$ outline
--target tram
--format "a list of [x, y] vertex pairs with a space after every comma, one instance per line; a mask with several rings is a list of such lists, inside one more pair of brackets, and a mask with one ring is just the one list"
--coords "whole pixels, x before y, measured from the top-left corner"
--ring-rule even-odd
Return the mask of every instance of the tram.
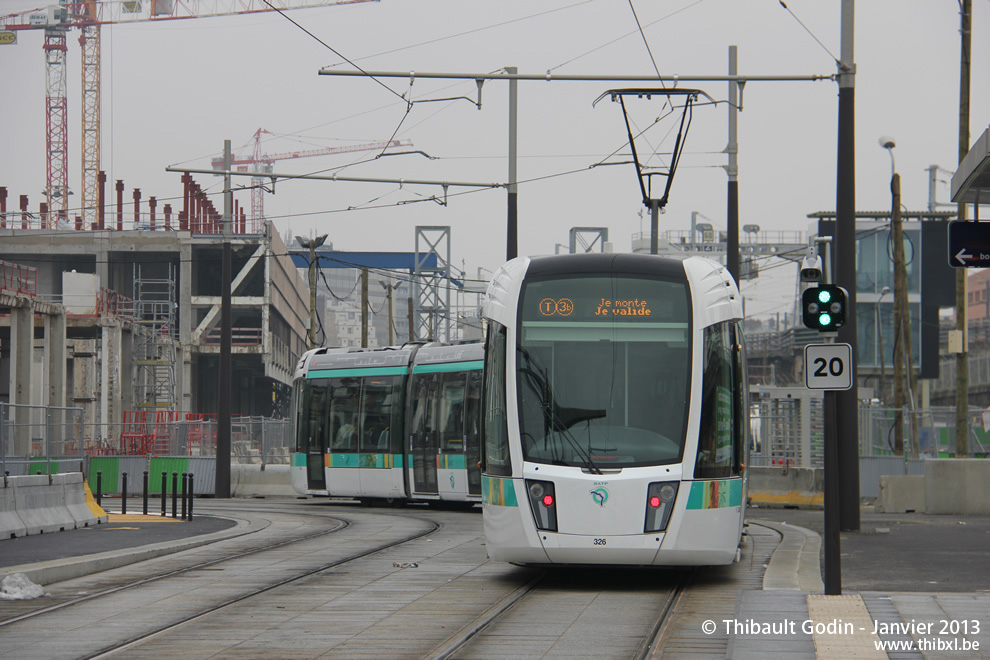
[[699, 256], [681, 260], [636, 254], [583, 254], [513, 259], [499, 269], [488, 286], [483, 309], [487, 320], [482, 478], [484, 530], [489, 558], [524, 564], [720, 565], [738, 560], [745, 508], [748, 413], [740, 292], [725, 267]]
[[480, 460], [480, 425], [483, 343], [478, 342], [455, 345], [416, 344], [378, 349], [319, 348], [306, 352], [297, 363], [292, 393], [292, 432], [296, 444], [291, 460], [292, 487], [300, 494], [359, 499], [363, 503], [445, 502], [471, 504], [481, 501]]

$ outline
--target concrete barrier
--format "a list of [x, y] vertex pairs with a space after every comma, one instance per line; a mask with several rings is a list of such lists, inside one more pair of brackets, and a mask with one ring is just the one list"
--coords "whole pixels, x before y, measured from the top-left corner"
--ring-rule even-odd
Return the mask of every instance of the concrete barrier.
[[34, 475], [3, 478], [3, 487], [0, 491], [0, 539], [69, 530], [105, 522], [108, 518], [104, 511], [89, 501], [93, 498], [88, 492], [81, 473], [60, 473], [51, 475]]
[[66, 508], [73, 519], [77, 529], [87, 527], [108, 521], [108, 515], [93, 502], [91, 507], [88, 496], [82, 473], [65, 473], [57, 476], [61, 478], [64, 494]]
[[0, 540], [23, 536], [27, 534], [27, 529], [16, 510], [13, 481], [17, 478], [7, 477], [2, 477], [0, 492]]
[[298, 496], [297, 492], [293, 489], [290, 474], [290, 465], [260, 465], [232, 464], [231, 469], [231, 496], [236, 497]]
[[61, 485], [53, 486], [52, 480], [56, 475], [33, 475], [17, 477], [11, 480], [15, 482], [14, 494], [16, 510], [27, 528], [27, 535], [62, 531], [75, 528], [75, 523], [65, 506], [64, 491]]
[[748, 479], [748, 495], [750, 503], [758, 506], [775, 507], [823, 508], [824, 503], [823, 490], [824, 472], [821, 468], [773, 467], [747, 467]]
[[890, 475], [880, 475], [879, 480], [879, 491], [874, 510], [879, 513], [889, 513], [926, 512], [925, 480], [924, 476]]
[[981, 515], [990, 514], [990, 459], [933, 459], [925, 461], [924, 486], [926, 512], [933, 514]]

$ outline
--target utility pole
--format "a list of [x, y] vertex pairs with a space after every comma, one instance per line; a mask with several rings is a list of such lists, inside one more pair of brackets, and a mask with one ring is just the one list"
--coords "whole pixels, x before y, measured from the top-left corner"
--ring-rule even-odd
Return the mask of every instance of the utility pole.
[[393, 291], [399, 286], [388, 283], [384, 281], [380, 281], [380, 283], [386, 291], [387, 296], [388, 314], [388, 345], [390, 346], [394, 343], [393, 322]]
[[[231, 429], [232, 373], [231, 287], [232, 283], [232, 204], [231, 175], [224, 174], [224, 194], [222, 228], [221, 317], [221, 335], [219, 356], [216, 465], [215, 470], [215, 498], [229, 498], [231, 491]], [[231, 140], [224, 140], [224, 170], [229, 172], [231, 165]]]
[[407, 297], [408, 313], [408, 341], [412, 343], [415, 339], [414, 310], [413, 297]]
[[840, 526], [842, 531], [856, 531], [860, 530], [858, 393], [856, 366], [857, 324], [856, 306], [855, 163], [855, 77], [856, 69], [854, 59], [854, 0], [842, 0], [840, 23], [840, 61], [838, 67], [838, 82], [839, 86], [836, 193], [836, 224], [835, 267], [837, 285], [845, 288], [848, 294], [846, 322], [839, 330], [839, 341], [852, 345], [852, 387], [836, 393], [838, 428], [838, 441], [837, 473], [840, 503]]
[[[957, 458], [969, 457], [969, 408], [968, 403], [969, 381], [968, 326], [968, 297], [967, 286], [968, 268], [957, 268], [956, 273], [956, 327], [962, 334], [962, 351], [956, 355], [957, 378], [956, 383], [956, 401], [955, 454]], [[961, 43], [958, 152], [960, 164], [969, 150], [971, 44], [972, 18], [972, 0], [961, 0]], [[957, 220], [962, 221], [967, 219], [965, 202], [958, 203]]]
[[323, 245], [328, 235], [322, 235], [307, 241], [297, 236], [296, 238], [301, 247], [309, 250], [309, 260], [308, 269], [310, 296], [309, 304], [310, 318], [310, 323], [308, 337], [308, 348], [313, 349], [318, 347], [317, 336], [317, 278], [318, 261], [316, 250]]
[[[915, 380], [907, 285], [906, 262], [904, 247], [903, 223], [900, 209], [901, 203], [900, 180], [899, 173], [894, 172], [891, 179], [892, 209], [891, 213], [894, 271], [895, 354], [894, 375], [894, 405], [897, 410], [895, 421], [895, 453], [902, 456], [906, 450], [911, 458], [918, 458], [917, 433], [917, 420], [914, 414]], [[911, 415], [911, 433], [905, 448], [904, 418], [905, 406]]]
[[361, 276], [362, 280], [361, 291], [361, 344], [362, 348], [368, 348], [368, 310], [369, 304], [368, 281], [368, 267], [362, 267]]

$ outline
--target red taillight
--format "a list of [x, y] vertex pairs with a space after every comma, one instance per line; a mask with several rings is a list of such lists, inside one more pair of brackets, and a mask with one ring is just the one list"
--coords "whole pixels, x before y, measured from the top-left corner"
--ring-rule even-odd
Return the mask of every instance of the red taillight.
[[543, 505], [549, 507], [553, 505], [554, 499], [552, 495], [546, 493], [542, 500]]
[[649, 505], [654, 508], [658, 508], [660, 505], [660, 498], [656, 496], [652, 496], [649, 501]]

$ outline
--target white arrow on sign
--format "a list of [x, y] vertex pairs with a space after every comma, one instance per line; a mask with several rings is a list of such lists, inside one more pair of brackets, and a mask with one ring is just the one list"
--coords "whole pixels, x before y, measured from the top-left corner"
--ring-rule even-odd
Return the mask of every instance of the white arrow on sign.
[[961, 264], [966, 265], [966, 261], [974, 258], [973, 255], [966, 253], [966, 248], [963, 248], [955, 257]]

